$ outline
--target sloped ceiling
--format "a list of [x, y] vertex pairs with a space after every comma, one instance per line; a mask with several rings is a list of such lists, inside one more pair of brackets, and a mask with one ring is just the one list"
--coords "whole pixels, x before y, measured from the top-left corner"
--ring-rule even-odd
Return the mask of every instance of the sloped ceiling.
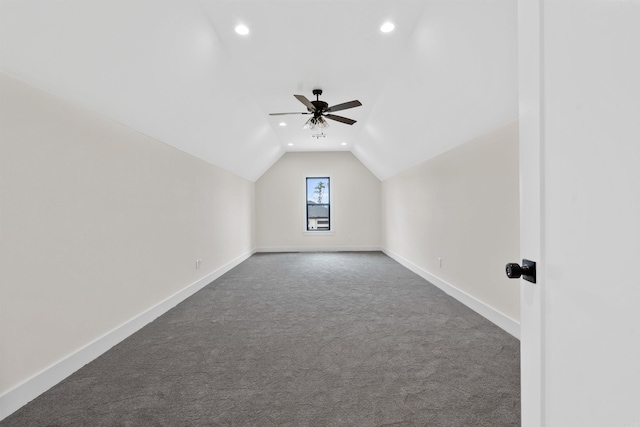
[[[315, 0], [0, 0], [0, 69], [53, 94], [255, 182], [286, 150], [352, 151], [378, 178], [384, 179], [480, 135], [517, 117], [517, 2], [513, 0]], [[314, 87], [325, 90], [320, 99], [332, 105], [358, 98], [364, 106], [337, 113], [358, 121], [353, 126], [331, 121], [325, 138], [312, 138], [318, 131], [301, 129], [309, 115], [269, 116], [270, 112], [307, 111], [292, 95], [301, 94], [312, 100]], [[386, 34], [378, 29], [385, 20], [395, 22], [396, 30]], [[241, 37], [233, 29], [240, 22], [252, 31]]]

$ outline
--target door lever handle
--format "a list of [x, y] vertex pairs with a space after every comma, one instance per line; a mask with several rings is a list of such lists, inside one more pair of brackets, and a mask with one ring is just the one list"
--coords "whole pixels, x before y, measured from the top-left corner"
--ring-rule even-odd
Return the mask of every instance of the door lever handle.
[[522, 259], [522, 266], [516, 263], [508, 263], [505, 268], [507, 277], [512, 278], [519, 278], [522, 276], [523, 279], [536, 284], [536, 263], [526, 259]]

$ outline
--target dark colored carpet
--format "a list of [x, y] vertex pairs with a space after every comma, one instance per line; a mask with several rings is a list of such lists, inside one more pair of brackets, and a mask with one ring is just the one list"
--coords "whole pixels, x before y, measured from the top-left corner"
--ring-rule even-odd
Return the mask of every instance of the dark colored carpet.
[[520, 426], [519, 341], [380, 252], [367, 253], [296, 253], [255, 255], [1, 422], [2, 427], [17, 426], [463, 426]]

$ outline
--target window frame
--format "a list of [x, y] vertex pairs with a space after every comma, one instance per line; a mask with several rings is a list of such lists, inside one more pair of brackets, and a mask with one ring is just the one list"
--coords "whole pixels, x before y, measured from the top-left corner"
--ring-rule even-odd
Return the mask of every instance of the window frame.
[[[315, 174], [313, 175], [305, 175], [304, 180], [304, 206], [303, 211], [304, 215], [303, 234], [310, 235], [329, 235], [334, 234], [334, 225], [332, 208], [334, 195], [333, 183], [333, 179], [331, 175], [325, 174]], [[308, 187], [307, 189], [309, 179], [327, 179], [329, 198], [328, 203], [323, 203], [319, 205], [326, 205], [328, 209], [328, 228], [312, 229], [309, 228], [309, 221], [308, 210], [309, 206], [308, 199], [309, 201]]]

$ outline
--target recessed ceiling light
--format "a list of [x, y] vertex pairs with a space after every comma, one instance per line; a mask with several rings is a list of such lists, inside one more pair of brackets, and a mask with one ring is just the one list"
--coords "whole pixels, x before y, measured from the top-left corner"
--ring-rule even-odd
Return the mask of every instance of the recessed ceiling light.
[[348, 144], [346, 142], [342, 142], [341, 144], [342, 146], [346, 146]]
[[279, 126], [284, 127], [288, 125], [284, 122], [280, 122], [279, 125]]
[[286, 144], [289, 146], [293, 146], [295, 144], [291, 143]]
[[235, 32], [240, 35], [246, 35], [250, 32], [248, 27], [244, 25], [240, 24], [235, 27]]
[[389, 22], [386, 22], [380, 27], [380, 31], [384, 33], [388, 33], [394, 30], [395, 29], [395, 25], [393, 23]]

